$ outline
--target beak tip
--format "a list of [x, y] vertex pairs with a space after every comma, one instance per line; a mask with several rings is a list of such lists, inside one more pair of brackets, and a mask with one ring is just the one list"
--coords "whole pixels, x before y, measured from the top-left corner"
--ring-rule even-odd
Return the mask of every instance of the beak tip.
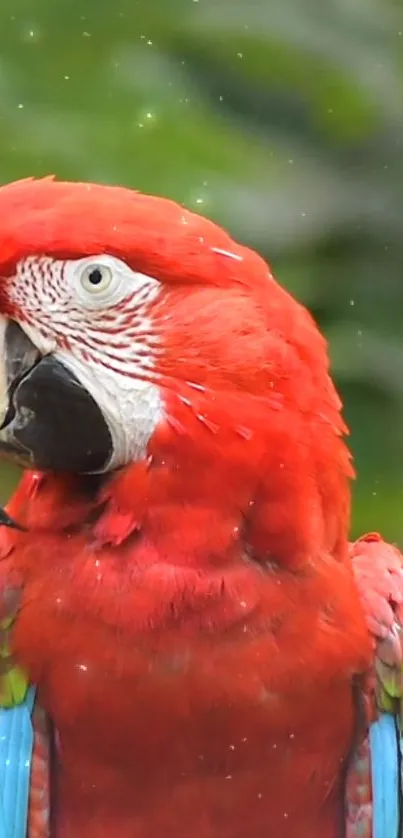
[[26, 528], [21, 525], [12, 519], [2, 507], [0, 507], [0, 526], [6, 526], [6, 527], [18, 530], [22, 532], [26, 532]]

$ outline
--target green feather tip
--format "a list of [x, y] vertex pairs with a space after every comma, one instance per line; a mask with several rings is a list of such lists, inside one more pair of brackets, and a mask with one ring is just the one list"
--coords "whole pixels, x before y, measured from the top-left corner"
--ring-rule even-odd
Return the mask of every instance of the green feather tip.
[[0, 648], [0, 708], [10, 708], [23, 702], [26, 696], [29, 684], [24, 672], [19, 666], [13, 664], [10, 647], [8, 641], [8, 631], [14, 619], [9, 617], [0, 622], [0, 630], [6, 633]]
[[29, 685], [24, 673], [18, 666], [13, 666], [7, 673], [0, 676], [0, 707], [5, 708], [10, 708], [23, 702], [26, 696]]

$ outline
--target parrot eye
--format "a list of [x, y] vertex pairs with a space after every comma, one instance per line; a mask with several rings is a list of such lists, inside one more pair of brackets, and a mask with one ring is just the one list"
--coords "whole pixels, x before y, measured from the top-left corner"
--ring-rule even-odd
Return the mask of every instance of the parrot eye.
[[71, 282], [70, 286], [79, 303], [86, 309], [94, 310], [108, 308], [118, 303], [125, 297], [135, 292], [140, 280], [142, 286], [147, 279], [147, 283], [154, 281], [150, 278], [135, 273], [122, 261], [107, 254], [102, 254], [95, 256], [87, 257], [83, 259], [66, 261], [63, 268], [65, 278]]
[[113, 280], [113, 273], [110, 267], [106, 265], [96, 264], [92, 264], [85, 267], [80, 276], [80, 282], [83, 288], [87, 293], [94, 294], [102, 294], [109, 290], [110, 287]]

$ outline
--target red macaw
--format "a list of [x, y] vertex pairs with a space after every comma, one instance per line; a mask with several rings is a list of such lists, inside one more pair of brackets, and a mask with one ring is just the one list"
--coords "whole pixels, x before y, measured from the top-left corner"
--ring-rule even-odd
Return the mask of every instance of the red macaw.
[[[368, 800], [354, 799], [354, 782], [348, 779], [349, 757], [366, 742], [374, 652], [372, 632], [380, 639], [379, 661], [390, 664], [389, 650], [397, 648], [396, 622], [401, 598], [401, 556], [382, 542], [368, 539], [348, 548], [351, 469], [340, 402], [329, 376], [326, 344], [308, 312], [275, 282], [266, 263], [212, 223], [169, 201], [120, 188], [43, 179], [18, 182], [0, 188], [0, 386], [2, 401], [1, 449], [29, 467], [7, 509], [0, 546], [4, 617], [16, 616], [10, 634], [12, 656], [38, 690], [38, 701], [52, 723], [50, 804], [52, 836], [63, 838], [201, 838], [339, 838], [346, 833], [345, 791], [350, 836]], [[37, 775], [34, 770], [30, 838], [45, 834], [38, 818]], [[43, 718], [38, 725], [39, 758], [45, 763]]]

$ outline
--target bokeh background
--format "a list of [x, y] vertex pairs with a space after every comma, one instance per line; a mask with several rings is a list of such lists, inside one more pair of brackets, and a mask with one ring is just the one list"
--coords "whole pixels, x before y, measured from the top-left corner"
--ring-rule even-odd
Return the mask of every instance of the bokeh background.
[[[354, 486], [354, 532], [377, 528], [403, 546], [403, 2], [390, 0], [0, 0], [0, 181], [52, 172], [61, 177], [123, 184], [172, 197], [222, 223], [237, 237], [258, 250], [269, 260], [278, 278], [310, 307], [329, 339], [334, 373], [344, 401], [359, 478]], [[16, 479], [16, 473], [0, 467], [0, 496], [4, 501]]]

